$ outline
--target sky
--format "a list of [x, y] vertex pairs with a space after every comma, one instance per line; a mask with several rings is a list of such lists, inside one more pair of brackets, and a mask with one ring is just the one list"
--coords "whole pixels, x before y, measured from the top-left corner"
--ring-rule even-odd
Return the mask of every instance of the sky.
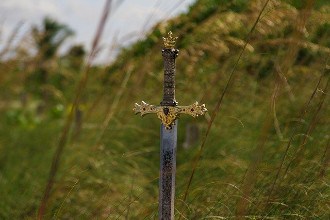
[[[15, 27], [20, 22], [24, 22], [22, 26], [16, 40], [29, 31], [32, 25], [39, 25], [44, 17], [48, 16], [67, 25], [75, 31], [75, 36], [68, 40], [62, 49], [64, 51], [70, 45], [79, 43], [84, 44], [88, 50], [93, 37], [105, 2], [105, 0], [0, 0], [0, 47], [5, 44], [6, 40]], [[114, 38], [121, 45], [126, 45], [132, 42], [132, 40], [136, 40], [137, 34], [148, 30], [160, 20], [166, 19], [186, 11], [195, 0], [114, 0], [112, 5], [118, 5], [112, 12], [104, 33], [102, 43], [102, 48], [110, 48]], [[98, 62], [105, 62], [111, 59], [104, 51]], [[149, 23], [145, 22], [150, 19]]]

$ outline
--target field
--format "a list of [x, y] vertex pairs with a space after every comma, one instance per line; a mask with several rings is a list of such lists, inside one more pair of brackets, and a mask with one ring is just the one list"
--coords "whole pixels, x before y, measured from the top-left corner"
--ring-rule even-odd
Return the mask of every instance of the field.
[[[143, 39], [121, 50], [114, 63], [103, 65], [94, 65], [92, 61], [97, 54], [98, 38], [96, 33], [94, 47], [87, 53], [81, 45], [73, 45], [67, 54], [58, 56], [59, 45], [52, 43], [60, 31], [63, 38], [71, 34], [70, 28], [49, 19], [44, 21], [45, 27], [35, 27], [30, 40], [38, 53], [30, 54], [25, 42], [15, 48], [15, 56], [0, 61], [0, 219], [35, 219], [40, 213], [40, 205], [44, 205], [44, 219], [157, 219], [158, 213], [159, 139], [159, 121], [156, 116], [141, 117], [133, 112], [134, 103], [143, 101], [157, 105], [162, 99], [163, 67], [161, 52], [162, 38], [170, 30], [179, 38], [176, 46], [180, 51], [177, 61], [176, 98], [180, 105], [189, 105], [196, 101], [207, 104], [208, 112], [205, 117], [193, 118], [183, 115], [179, 121], [176, 185], [176, 219], [330, 219], [330, 189], [329, 185], [330, 141], [329, 55], [330, 51], [330, 5], [325, 1], [262, 1], [198, 0], [190, 9], [188, 13], [157, 24]], [[44, 193], [48, 182], [50, 192], [46, 199]]]

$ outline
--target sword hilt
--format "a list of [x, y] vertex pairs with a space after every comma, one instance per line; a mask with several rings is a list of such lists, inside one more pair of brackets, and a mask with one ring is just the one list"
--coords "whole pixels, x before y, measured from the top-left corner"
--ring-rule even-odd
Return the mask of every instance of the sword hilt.
[[162, 49], [162, 54], [164, 62], [164, 74], [163, 95], [163, 99], [160, 104], [162, 105], [160, 106], [176, 106], [177, 104], [176, 100], [175, 99], [175, 71], [176, 73], [175, 66], [175, 60], [178, 55], [179, 51], [178, 49], [166, 48]]
[[142, 117], [146, 114], [155, 113], [162, 122], [166, 129], [171, 129], [173, 124], [175, 124], [175, 120], [179, 117], [180, 114], [188, 114], [194, 117], [196, 117], [200, 115], [204, 115], [207, 110], [205, 107], [205, 104], [199, 105], [197, 101], [193, 104], [188, 106], [177, 106], [177, 103], [175, 99], [175, 60], [178, 55], [179, 50], [174, 48], [177, 37], [173, 37], [172, 33], [170, 31], [167, 38], [163, 38], [164, 42], [164, 49], [162, 50], [162, 54], [164, 62], [164, 83], [163, 87], [164, 91], [162, 103], [161, 101], [160, 106], [150, 105], [142, 101], [141, 104], [135, 104], [134, 110], [136, 114], [140, 113]]

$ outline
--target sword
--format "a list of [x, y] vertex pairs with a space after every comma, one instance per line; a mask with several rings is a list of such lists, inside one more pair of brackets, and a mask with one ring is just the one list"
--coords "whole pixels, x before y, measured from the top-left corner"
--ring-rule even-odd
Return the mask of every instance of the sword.
[[161, 141], [160, 150], [160, 169], [159, 192], [159, 220], [174, 220], [175, 181], [176, 165], [177, 132], [178, 119], [180, 114], [188, 114], [194, 117], [204, 114], [207, 110], [204, 104], [200, 105], [196, 102], [188, 106], [178, 106], [175, 97], [175, 67], [176, 63], [175, 60], [180, 50], [174, 48], [177, 38], [173, 36], [172, 32], [169, 32], [167, 37], [163, 37], [164, 47], [162, 50], [164, 65], [163, 101], [161, 101], [160, 106], [150, 105], [143, 101], [140, 104], [136, 103], [134, 108], [135, 114], [140, 113], [142, 117], [147, 114], [155, 113], [162, 123], [160, 130]]

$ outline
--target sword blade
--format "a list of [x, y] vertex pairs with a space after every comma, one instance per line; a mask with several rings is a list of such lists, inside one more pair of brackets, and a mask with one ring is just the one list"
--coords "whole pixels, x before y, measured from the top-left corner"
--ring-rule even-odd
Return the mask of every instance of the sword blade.
[[162, 123], [160, 132], [161, 134], [160, 159], [160, 170], [159, 191], [159, 220], [174, 220], [174, 210], [175, 188], [175, 184], [176, 162], [177, 136], [177, 126], [178, 120], [176, 120], [174, 125], [172, 125], [172, 129], [165, 129], [165, 127]]

